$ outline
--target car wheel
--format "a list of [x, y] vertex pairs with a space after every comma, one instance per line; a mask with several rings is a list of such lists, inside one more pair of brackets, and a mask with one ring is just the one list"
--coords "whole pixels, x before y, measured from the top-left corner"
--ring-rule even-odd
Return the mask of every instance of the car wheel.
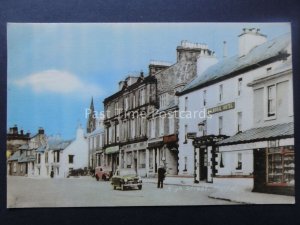
[[138, 185], [138, 189], [141, 190], [142, 189], [142, 185]]
[[98, 182], [99, 180], [99, 176], [97, 174], [95, 177]]

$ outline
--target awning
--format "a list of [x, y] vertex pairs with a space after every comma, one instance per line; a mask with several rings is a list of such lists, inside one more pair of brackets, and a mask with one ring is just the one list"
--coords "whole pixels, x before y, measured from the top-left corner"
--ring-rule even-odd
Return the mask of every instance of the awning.
[[119, 152], [119, 146], [111, 146], [113, 147], [109, 147], [105, 149], [105, 154], [111, 154]]
[[294, 124], [295, 123], [291, 122], [290, 123], [278, 124], [269, 126], [254, 128], [248, 130], [237, 134], [228, 138], [218, 142], [217, 145], [221, 146], [226, 145], [230, 145], [246, 143], [263, 141], [281, 139], [286, 138], [290, 138], [294, 136]]

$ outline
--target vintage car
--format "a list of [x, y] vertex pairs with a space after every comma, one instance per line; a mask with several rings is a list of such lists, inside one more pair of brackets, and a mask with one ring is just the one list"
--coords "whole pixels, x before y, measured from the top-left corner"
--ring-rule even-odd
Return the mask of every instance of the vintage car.
[[127, 188], [138, 188], [140, 191], [142, 188], [142, 181], [140, 177], [138, 176], [134, 170], [130, 171], [124, 170], [117, 170], [113, 176], [112, 175], [111, 183], [114, 189], [119, 188], [122, 190], [124, 190]]
[[110, 173], [109, 169], [108, 169], [104, 167], [96, 167], [95, 170], [95, 177], [98, 182], [100, 179], [106, 181], [108, 181], [110, 178]]

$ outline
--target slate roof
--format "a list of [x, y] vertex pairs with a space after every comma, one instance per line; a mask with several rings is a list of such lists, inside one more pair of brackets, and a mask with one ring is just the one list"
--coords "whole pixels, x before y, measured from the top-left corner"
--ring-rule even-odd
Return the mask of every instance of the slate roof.
[[35, 156], [31, 155], [30, 156], [26, 156], [26, 152], [23, 152], [20, 157], [19, 156], [18, 162], [22, 163], [23, 162], [28, 162], [35, 161], [36, 157], [35, 159]]
[[237, 55], [232, 57], [226, 58], [214, 65], [213, 65], [206, 70], [199, 76], [198, 76], [185, 86], [179, 94], [183, 94], [188, 92], [201, 86], [204, 86], [206, 83], [211, 82], [220, 78], [225, 78], [225, 77], [241, 71], [246, 68], [264, 61], [277, 56], [281, 53], [283, 53], [291, 41], [291, 36], [290, 32], [280, 36], [270, 41], [268, 41], [256, 47], [250, 51], [247, 55], [240, 57]]
[[90, 136], [102, 133], [103, 131], [104, 133], [104, 129], [102, 128], [98, 128], [96, 129], [92, 132], [86, 135], [89, 136]]
[[9, 161], [16, 161], [21, 162], [19, 163], [26, 162], [35, 161], [35, 156], [31, 155], [30, 156], [26, 156], [26, 151], [24, 151], [21, 155], [21, 151], [19, 150], [15, 152], [8, 160]]
[[41, 153], [45, 151], [47, 149], [47, 145], [43, 145], [41, 146], [35, 151], [40, 152], [41, 152]]
[[50, 144], [48, 141], [49, 146], [49, 150], [64, 150], [67, 146], [71, 144], [72, 140], [66, 141], [56, 140], [52, 140], [54, 141], [50, 141]]
[[218, 145], [229, 145], [254, 142], [270, 140], [275, 139], [279, 139], [293, 137], [294, 135], [294, 124], [295, 123], [291, 122], [290, 123], [278, 124], [269, 126], [254, 128], [248, 130], [237, 134], [221, 141], [216, 144]]
[[17, 161], [19, 158], [21, 154], [20, 155], [20, 150], [16, 151], [13, 155], [8, 158], [8, 161]]
[[24, 150], [28, 150], [29, 149], [29, 145], [28, 144], [24, 144], [22, 145], [17, 149]]

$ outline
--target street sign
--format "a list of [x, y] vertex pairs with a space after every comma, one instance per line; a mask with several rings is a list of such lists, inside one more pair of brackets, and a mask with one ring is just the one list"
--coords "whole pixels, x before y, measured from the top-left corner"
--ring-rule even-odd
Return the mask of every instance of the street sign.
[[187, 133], [187, 139], [195, 139], [197, 134], [196, 132], [191, 132]]

